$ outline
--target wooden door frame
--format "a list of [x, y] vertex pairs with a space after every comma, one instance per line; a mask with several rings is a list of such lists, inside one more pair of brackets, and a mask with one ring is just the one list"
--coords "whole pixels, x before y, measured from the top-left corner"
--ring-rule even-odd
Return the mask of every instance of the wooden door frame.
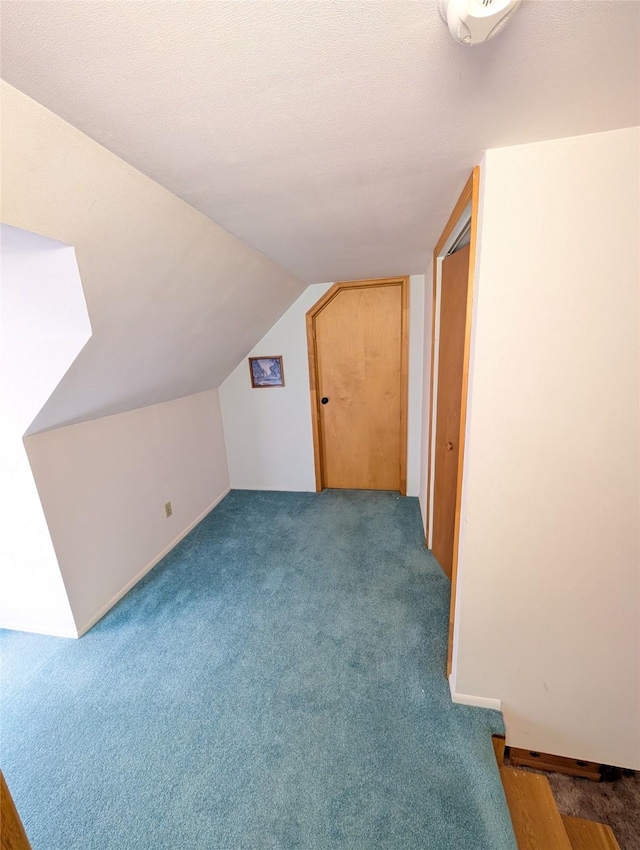
[[439, 320], [442, 262], [462, 228], [470, 221], [470, 247], [466, 321], [465, 325], [459, 438], [458, 443], [458, 459], [451, 584], [447, 665], [447, 675], [451, 675], [453, 663], [453, 652], [461, 515], [461, 507], [468, 392], [473, 299], [473, 288], [477, 251], [478, 212], [480, 181], [480, 166], [475, 166], [434, 249], [433, 256], [432, 318], [431, 337], [431, 360], [429, 402], [429, 443], [427, 477], [426, 544], [430, 549], [433, 541], [433, 512], [435, 473], [434, 457], [435, 453], [435, 425], [437, 417], [437, 387], [436, 383], [438, 363]]
[[322, 438], [320, 423], [320, 400], [318, 394], [316, 332], [315, 328], [316, 318], [329, 303], [343, 290], [390, 285], [401, 287], [401, 370], [400, 379], [401, 385], [400, 408], [400, 494], [406, 496], [407, 460], [408, 390], [409, 322], [409, 276], [397, 277], [352, 281], [336, 282], [313, 306], [306, 314], [307, 345], [308, 349], [310, 394], [316, 487], [316, 493], [324, 489]]

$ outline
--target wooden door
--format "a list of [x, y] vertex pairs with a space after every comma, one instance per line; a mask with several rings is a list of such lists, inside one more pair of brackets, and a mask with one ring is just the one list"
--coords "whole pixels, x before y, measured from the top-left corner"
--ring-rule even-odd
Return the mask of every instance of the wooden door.
[[443, 259], [442, 264], [437, 390], [434, 494], [433, 537], [433, 554], [450, 579], [452, 575], [460, 438], [462, 392], [470, 248], [467, 246]]
[[406, 343], [407, 280], [402, 278], [384, 281], [337, 284], [311, 311], [315, 374], [312, 378], [312, 394], [316, 407], [320, 473], [320, 487], [406, 491]]

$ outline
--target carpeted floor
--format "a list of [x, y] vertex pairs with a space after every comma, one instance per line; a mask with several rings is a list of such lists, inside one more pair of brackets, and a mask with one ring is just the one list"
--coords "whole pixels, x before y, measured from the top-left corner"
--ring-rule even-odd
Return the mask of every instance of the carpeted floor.
[[326, 491], [320, 495], [234, 491], [83, 639], [74, 641], [7, 632], [3, 633], [2, 765], [35, 850], [166, 850], [242, 850], [274, 848], [392, 850], [515, 850], [515, 842], [493, 754], [491, 732], [503, 729], [497, 713], [452, 705], [444, 677], [449, 585], [423, 544], [417, 500], [386, 493]]

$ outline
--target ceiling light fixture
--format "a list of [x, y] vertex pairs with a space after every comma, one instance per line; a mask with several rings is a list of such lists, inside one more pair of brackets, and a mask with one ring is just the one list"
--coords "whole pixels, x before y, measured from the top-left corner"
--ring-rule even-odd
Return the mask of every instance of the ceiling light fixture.
[[440, 0], [439, 6], [441, 15], [447, 24], [452, 37], [461, 44], [472, 46], [483, 43], [497, 35], [507, 24], [519, 6], [522, 0]]

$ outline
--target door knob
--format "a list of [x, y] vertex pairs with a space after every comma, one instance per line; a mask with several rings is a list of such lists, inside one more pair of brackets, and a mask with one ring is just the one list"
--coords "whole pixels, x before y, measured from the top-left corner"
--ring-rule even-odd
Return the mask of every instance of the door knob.
[[446, 444], [446, 451], [450, 451], [449, 452], [453, 450], [454, 445], [452, 442], [448, 441]]
[[328, 397], [322, 397], [321, 402], [324, 406], [325, 405], [327, 404], [329, 400]]

